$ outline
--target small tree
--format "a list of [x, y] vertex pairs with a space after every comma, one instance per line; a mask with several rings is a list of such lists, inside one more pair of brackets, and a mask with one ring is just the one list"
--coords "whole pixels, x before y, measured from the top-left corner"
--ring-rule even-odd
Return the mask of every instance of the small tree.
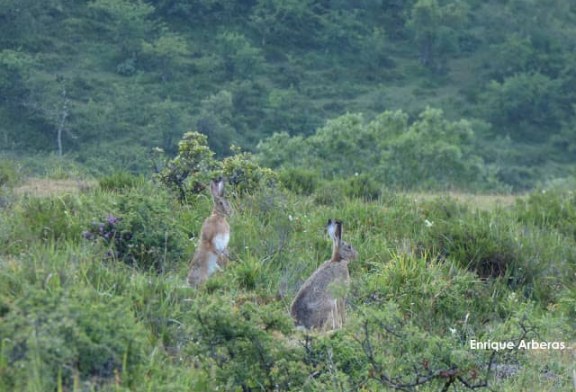
[[178, 155], [173, 159], [167, 162], [166, 166], [161, 170], [158, 176], [161, 183], [172, 189], [176, 190], [180, 201], [185, 201], [187, 193], [200, 193], [209, 182], [211, 178], [215, 177], [221, 168], [221, 163], [214, 159], [214, 152], [208, 147], [207, 140], [207, 136], [198, 132], [192, 131], [184, 134], [178, 145]]

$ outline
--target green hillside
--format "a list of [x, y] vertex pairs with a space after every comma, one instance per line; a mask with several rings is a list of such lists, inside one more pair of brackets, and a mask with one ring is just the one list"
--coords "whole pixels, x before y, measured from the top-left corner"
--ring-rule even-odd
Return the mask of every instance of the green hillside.
[[[7, 157], [63, 155], [96, 173], [110, 173], [115, 167], [141, 173], [149, 169], [146, 158], [153, 147], [161, 147], [169, 157], [176, 153], [178, 141], [186, 131], [196, 130], [208, 135], [211, 147], [221, 156], [229, 155], [231, 143], [255, 152], [258, 142], [277, 133], [311, 136], [329, 121], [344, 115], [362, 113], [367, 122], [387, 111], [402, 111], [410, 124], [427, 108], [442, 110], [448, 121], [468, 120], [474, 136], [469, 147], [491, 178], [479, 188], [520, 191], [573, 174], [575, 137], [574, 91], [576, 60], [573, 48], [576, 8], [570, 0], [539, 1], [533, 0], [486, 1], [426, 0], [395, 1], [225, 0], [176, 1], [108, 0], [79, 1], [63, 0], [4, 0], [0, 5], [0, 151]], [[448, 179], [448, 188], [462, 187]], [[382, 178], [390, 178], [390, 173], [377, 173]]]

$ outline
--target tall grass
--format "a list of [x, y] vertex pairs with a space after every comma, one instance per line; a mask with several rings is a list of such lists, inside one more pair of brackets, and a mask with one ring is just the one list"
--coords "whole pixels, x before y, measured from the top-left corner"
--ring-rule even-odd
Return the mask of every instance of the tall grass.
[[[500, 351], [490, 363], [492, 352], [469, 350], [469, 339], [513, 340], [521, 338], [564, 342], [573, 346], [576, 336], [575, 239], [567, 219], [576, 207], [561, 195], [531, 196], [514, 206], [480, 210], [451, 198], [420, 200], [384, 192], [375, 201], [353, 195], [331, 204], [317, 194], [299, 195], [270, 188], [233, 200], [231, 264], [196, 291], [184, 285], [188, 264], [196, 245], [202, 221], [210, 213], [210, 198], [200, 195], [182, 205], [157, 186], [121, 175], [109, 177], [104, 185], [82, 193], [43, 197], [18, 196], [0, 215], [0, 390], [148, 390], [152, 391], [225, 390], [387, 390], [393, 385], [409, 384], [423, 374], [439, 373], [418, 390], [440, 391], [448, 381], [441, 371], [451, 371], [474, 385], [487, 375], [492, 390], [571, 390], [574, 351]], [[301, 283], [330, 255], [331, 244], [324, 232], [325, 221], [333, 216], [344, 221], [344, 238], [358, 250], [361, 257], [350, 265], [352, 284], [347, 300], [348, 316], [344, 329], [331, 334], [303, 333], [294, 329], [287, 310]], [[128, 263], [119, 256], [117, 243], [83, 238], [82, 233], [110, 213], [126, 220], [133, 235], [122, 245], [140, 250], [131, 254], [138, 262]], [[155, 242], [168, 233], [176, 233], [175, 242]], [[159, 266], [165, 268], [143, 268], [142, 259]]]

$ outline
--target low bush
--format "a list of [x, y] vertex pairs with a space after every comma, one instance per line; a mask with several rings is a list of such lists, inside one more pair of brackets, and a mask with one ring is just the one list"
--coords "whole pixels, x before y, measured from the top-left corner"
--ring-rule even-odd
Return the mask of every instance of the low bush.
[[0, 325], [0, 335], [11, 339], [3, 339], [0, 354], [0, 372], [2, 380], [0, 384], [6, 390], [44, 390], [71, 389], [80, 379], [95, 388], [115, 380], [126, 387], [136, 386], [128, 375], [136, 372], [144, 359], [143, 340], [144, 332], [131, 315], [129, 304], [117, 297], [104, 301], [97, 294], [87, 289], [78, 288], [66, 293], [62, 290], [50, 291], [28, 286], [24, 294], [16, 298], [3, 298], [2, 321]]
[[297, 194], [304, 195], [310, 195], [317, 189], [320, 179], [319, 174], [310, 169], [298, 168], [291, 168], [287, 169], [284, 169], [279, 172], [279, 178], [282, 185], [287, 189]]
[[108, 191], [120, 191], [138, 187], [144, 184], [145, 180], [142, 176], [137, 176], [127, 172], [122, 171], [118, 171], [106, 176], [102, 177], [99, 181], [99, 186], [101, 190]]
[[0, 159], [0, 189], [4, 187], [12, 187], [16, 184], [19, 179], [18, 169], [14, 163], [8, 160], [4, 159]]
[[109, 214], [99, 222], [94, 222], [83, 233], [84, 238], [93, 241], [102, 241], [110, 248], [109, 256], [144, 270], [153, 270], [161, 272], [180, 259], [186, 246], [184, 235], [177, 224], [176, 219], [170, 207], [171, 203], [167, 195], [160, 190], [151, 187], [148, 189], [129, 192], [120, 195], [114, 212]]

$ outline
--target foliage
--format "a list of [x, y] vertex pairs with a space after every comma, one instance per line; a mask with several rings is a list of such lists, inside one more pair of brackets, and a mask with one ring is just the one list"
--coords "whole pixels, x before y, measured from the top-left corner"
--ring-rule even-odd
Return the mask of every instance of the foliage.
[[576, 239], [576, 229], [572, 223], [576, 217], [576, 195], [571, 191], [565, 191], [552, 189], [548, 190], [544, 189], [538, 192], [533, 192], [525, 199], [519, 200], [516, 207], [518, 212], [518, 218], [521, 222], [543, 228], [551, 227], [571, 239]]
[[[464, 120], [453, 122], [446, 120], [441, 110], [428, 108], [420, 114], [418, 119], [410, 125], [406, 114], [400, 111], [383, 113], [367, 124], [359, 114], [348, 114], [327, 122], [325, 126], [308, 138], [290, 137], [286, 134], [276, 134], [260, 143], [257, 148], [262, 164], [290, 168], [316, 167], [321, 169], [324, 178], [361, 176], [354, 181], [365, 181], [354, 186], [369, 186], [366, 182], [369, 177], [376, 181], [381, 181], [389, 187], [404, 189], [436, 189], [455, 188], [472, 189], [493, 188], [497, 186], [475, 150], [475, 139], [471, 124]], [[375, 195], [376, 191], [371, 189], [370, 194]]]
[[102, 190], [109, 191], [122, 191], [139, 186], [143, 185], [145, 182], [144, 178], [140, 176], [135, 176], [127, 172], [122, 171], [118, 171], [107, 176], [103, 177], [99, 180], [99, 186]]
[[187, 193], [199, 193], [207, 186], [212, 178], [215, 178], [220, 166], [219, 162], [215, 160], [213, 151], [207, 146], [207, 136], [197, 132], [187, 132], [183, 136], [178, 145], [178, 155], [173, 159], [167, 162], [166, 166], [159, 172], [159, 181], [170, 189], [176, 190], [181, 201], [186, 200]]
[[301, 168], [287, 168], [289, 169], [284, 169], [279, 172], [279, 179], [283, 186], [289, 190], [297, 194], [308, 195], [312, 194], [318, 186], [319, 181], [318, 174], [311, 169]]
[[[469, 341], [560, 341], [568, 343], [574, 341], [574, 237], [570, 227], [572, 197], [555, 191], [534, 194], [508, 207], [485, 206], [479, 202], [412, 194], [408, 196], [380, 188], [377, 199], [347, 192], [347, 184], [369, 183], [371, 178], [360, 175], [348, 179], [321, 180], [311, 195], [298, 195], [278, 187], [254, 189], [235, 199], [229, 265], [212, 277], [203, 288], [192, 290], [184, 285], [191, 249], [184, 245], [185, 237], [197, 236], [211, 200], [201, 196], [196, 203], [175, 203], [167, 192], [149, 183], [136, 182], [127, 187], [97, 188], [79, 195], [17, 196], [0, 214], [0, 388], [8, 390], [70, 390], [82, 387], [94, 390], [133, 389], [176, 391], [234, 388], [305, 391], [414, 389], [430, 391], [489, 387], [507, 392], [532, 387], [541, 390], [564, 390], [571, 387], [572, 362], [569, 350], [472, 350]], [[327, 334], [295, 330], [287, 309], [300, 284], [330, 255], [330, 241], [324, 234], [325, 217], [337, 217], [345, 222], [345, 239], [354, 245], [361, 257], [350, 264], [351, 285], [347, 299], [347, 318], [343, 329]], [[94, 241], [86, 241], [81, 235], [95, 219], [107, 219], [90, 232]], [[109, 251], [138, 268], [101, 258]], [[506, 269], [487, 268], [498, 258]], [[112, 184], [125, 184], [122, 175]], [[322, 203], [322, 189], [330, 191]]]
[[212, 179], [223, 176], [231, 187], [233, 192], [239, 195], [256, 191], [262, 187], [269, 187], [275, 185], [276, 175], [271, 169], [261, 167], [253, 158], [252, 154], [241, 151], [238, 147], [232, 146], [233, 155], [219, 161], [214, 158], [214, 152], [207, 146], [207, 136], [197, 132], [187, 132], [179, 143], [179, 153], [174, 159], [170, 160], [160, 172], [158, 177], [161, 183], [169, 188], [177, 190], [180, 201], [186, 200], [187, 194], [199, 194], [205, 189]]
[[183, 233], [177, 230], [172, 220], [168, 198], [163, 195], [160, 190], [150, 188], [151, 193], [156, 191], [157, 195], [144, 195], [137, 191], [128, 191], [118, 199], [115, 215], [111, 213], [101, 222], [93, 222], [89, 228], [83, 232], [83, 237], [91, 241], [102, 241], [111, 251], [106, 257], [120, 260], [128, 264], [144, 270], [154, 270], [162, 273], [182, 257], [185, 247]]
[[[411, 125], [427, 107], [442, 109], [448, 122], [458, 118], [487, 124], [492, 131], [475, 135], [487, 147], [473, 152], [485, 162], [490, 162], [490, 173], [515, 190], [532, 189], [539, 181], [569, 175], [574, 162], [571, 154], [575, 73], [576, 67], [572, 47], [574, 8], [569, 0], [492, 2], [447, 0], [406, 0], [316, 2], [309, 0], [263, 0], [243, 2], [204, 0], [189, 4], [185, 1], [101, 0], [74, 2], [68, 0], [24, 1], [4, 0], [0, 12], [4, 33], [0, 39], [0, 148], [15, 154], [43, 156], [56, 150], [86, 166], [88, 172], [109, 174], [119, 169], [142, 173], [148, 170], [143, 155], [157, 145], [171, 155], [176, 154], [178, 137], [190, 127], [208, 136], [208, 145], [220, 160], [229, 154], [232, 143], [252, 152], [261, 140], [286, 131], [290, 139], [286, 153], [271, 160], [314, 153], [326, 165], [321, 146], [305, 146], [297, 140], [345, 126], [344, 116], [348, 113], [349, 136], [354, 139], [359, 113], [369, 122], [385, 111], [406, 113]], [[360, 161], [348, 177], [356, 172], [378, 177], [384, 169]], [[315, 167], [326, 177], [341, 175], [334, 165]], [[501, 184], [488, 180], [485, 188], [499, 191]], [[438, 151], [451, 162], [456, 151]], [[509, 145], [498, 143], [509, 135]], [[348, 146], [341, 146], [342, 152], [349, 156]], [[412, 162], [400, 162], [408, 171]], [[500, 157], [496, 162], [490, 159], [495, 152]]]
[[223, 159], [222, 164], [222, 173], [232, 187], [233, 191], [237, 194], [252, 193], [260, 189], [265, 189], [275, 186], [277, 176], [275, 172], [268, 168], [262, 167], [258, 164], [251, 153], [241, 151], [240, 149], [233, 146], [234, 155]]
[[4, 159], [0, 159], [0, 189], [4, 187], [12, 187], [19, 181], [18, 174], [18, 169], [16, 165], [12, 162]]
[[[3, 296], [4, 305], [0, 330], [2, 336], [11, 336], [2, 342], [2, 363], [0, 367], [3, 380], [0, 385], [7, 390], [21, 390], [29, 388], [40, 390], [55, 390], [59, 388], [72, 388], [80, 379], [88, 381], [94, 386], [114, 380], [122, 372], [137, 373], [144, 358], [143, 330], [131, 314], [129, 305], [119, 298], [93, 303], [99, 297], [94, 291], [80, 287], [67, 294], [60, 288], [53, 288], [47, 292], [45, 288], [28, 286], [19, 297], [12, 300]], [[120, 382], [127, 387], [135, 384], [128, 376]]]

